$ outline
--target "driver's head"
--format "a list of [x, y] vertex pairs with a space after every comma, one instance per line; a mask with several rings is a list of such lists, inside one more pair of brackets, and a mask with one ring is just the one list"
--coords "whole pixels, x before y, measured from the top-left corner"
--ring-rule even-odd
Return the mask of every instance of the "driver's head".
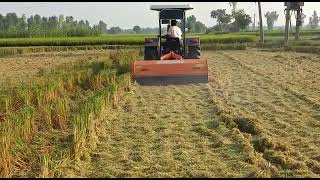
[[171, 26], [176, 26], [177, 25], [177, 21], [175, 20], [171, 20]]

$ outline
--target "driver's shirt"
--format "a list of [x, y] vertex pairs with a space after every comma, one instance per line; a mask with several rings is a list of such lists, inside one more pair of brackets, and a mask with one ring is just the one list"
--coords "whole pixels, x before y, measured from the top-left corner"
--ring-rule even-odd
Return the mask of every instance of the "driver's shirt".
[[179, 38], [181, 40], [182, 39], [181, 35], [182, 37], [182, 32], [180, 28], [177, 26], [171, 26], [168, 31], [168, 35], [171, 37]]

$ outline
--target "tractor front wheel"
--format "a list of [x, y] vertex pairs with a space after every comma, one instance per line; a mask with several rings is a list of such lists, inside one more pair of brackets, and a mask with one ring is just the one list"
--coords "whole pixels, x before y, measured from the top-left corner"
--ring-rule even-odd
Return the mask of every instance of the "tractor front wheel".
[[157, 47], [151, 46], [146, 46], [144, 50], [144, 60], [155, 60], [159, 59], [159, 57]]

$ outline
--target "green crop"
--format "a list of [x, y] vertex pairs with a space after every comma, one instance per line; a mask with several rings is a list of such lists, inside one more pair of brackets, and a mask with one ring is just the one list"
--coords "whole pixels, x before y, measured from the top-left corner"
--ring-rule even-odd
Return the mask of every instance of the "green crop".
[[[90, 37], [70, 37], [48, 38], [14, 38], [0, 39], [0, 47], [11, 47], [32, 46], [72, 46], [95, 45], [144, 45], [144, 37], [157, 37], [150, 35], [121, 35], [123, 36], [117, 35], [119, 36], [112, 36]], [[209, 34], [211, 35], [200, 35], [201, 41], [203, 43], [235, 43], [250, 42], [254, 42], [256, 38], [255, 36], [249, 35], [222, 34], [217, 35]]]

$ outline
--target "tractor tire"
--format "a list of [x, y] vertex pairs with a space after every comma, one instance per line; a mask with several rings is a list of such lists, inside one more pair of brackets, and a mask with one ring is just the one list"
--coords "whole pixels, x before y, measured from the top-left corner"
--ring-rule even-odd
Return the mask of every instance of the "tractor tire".
[[146, 46], [144, 52], [144, 60], [158, 60], [159, 58], [157, 47], [151, 46]]
[[189, 46], [188, 49], [188, 59], [200, 59], [201, 55], [200, 47], [198, 46]]

